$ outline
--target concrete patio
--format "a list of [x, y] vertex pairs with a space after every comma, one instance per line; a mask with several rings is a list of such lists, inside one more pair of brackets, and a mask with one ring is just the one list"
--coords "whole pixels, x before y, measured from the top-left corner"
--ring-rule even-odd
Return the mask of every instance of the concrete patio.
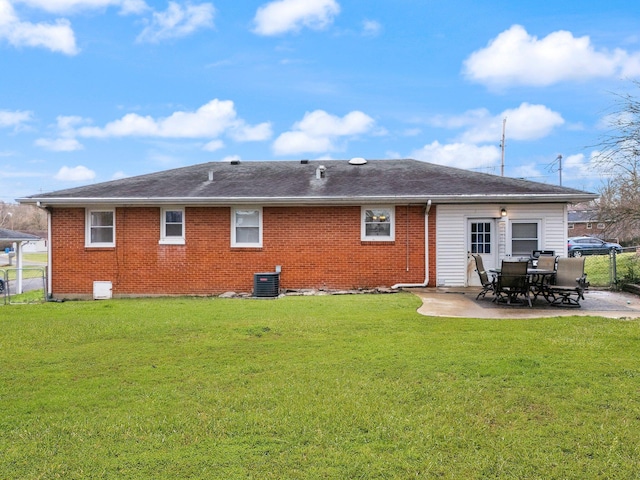
[[580, 302], [581, 306], [577, 308], [573, 307], [553, 306], [541, 297], [534, 301], [532, 309], [527, 305], [506, 305], [493, 302], [493, 296], [489, 294], [484, 298], [475, 299], [481, 287], [450, 288], [418, 288], [409, 290], [421, 298], [423, 303], [418, 311], [421, 315], [444, 317], [490, 318], [494, 319], [503, 318], [534, 318], [568, 316], [593, 316], [623, 319], [635, 319], [640, 318], [640, 296], [627, 293], [592, 289], [585, 292], [585, 300]]

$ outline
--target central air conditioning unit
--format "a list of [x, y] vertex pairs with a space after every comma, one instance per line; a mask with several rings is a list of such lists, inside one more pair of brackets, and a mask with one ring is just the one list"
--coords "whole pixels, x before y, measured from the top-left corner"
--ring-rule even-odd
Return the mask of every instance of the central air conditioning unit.
[[275, 272], [270, 272], [268, 273], [258, 273], [254, 274], [254, 297], [267, 298], [279, 296], [279, 273]]

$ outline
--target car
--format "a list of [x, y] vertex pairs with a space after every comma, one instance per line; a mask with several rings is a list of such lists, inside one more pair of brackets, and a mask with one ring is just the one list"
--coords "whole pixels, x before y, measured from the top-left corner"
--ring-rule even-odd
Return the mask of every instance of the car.
[[589, 255], [608, 254], [614, 251], [617, 253], [622, 253], [622, 248], [619, 244], [607, 242], [595, 237], [583, 236], [585, 237], [572, 237], [568, 239], [568, 255], [571, 257], [579, 257], [585, 255]]

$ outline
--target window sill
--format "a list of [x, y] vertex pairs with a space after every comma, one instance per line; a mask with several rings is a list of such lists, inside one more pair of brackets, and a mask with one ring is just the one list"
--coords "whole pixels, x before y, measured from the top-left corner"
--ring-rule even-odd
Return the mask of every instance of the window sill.
[[395, 245], [395, 241], [393, 240], [383, 240], [385, 241], [379, 240], [374, 240], [376, 241], [368, 240], [361, 240], [361, 245], [374, 245], [372, 246], [379, 245]]
[[159, 240], [159, 244], [162, 245], [185, 245], [186, 243], [185, 239], [181, 238], [179, 239], [163, 239]]

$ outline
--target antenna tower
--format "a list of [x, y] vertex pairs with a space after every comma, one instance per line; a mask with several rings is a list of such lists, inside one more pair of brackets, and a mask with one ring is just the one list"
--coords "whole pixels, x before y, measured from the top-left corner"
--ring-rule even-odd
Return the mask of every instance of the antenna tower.
[[504, 170], [505, 148], [505, 137], [506, 123], [507, 119], [506, 116], [503, 120], [502, 129], [502, 134], [500, 148], [501, 146], [501, 176], [504, 176]]

